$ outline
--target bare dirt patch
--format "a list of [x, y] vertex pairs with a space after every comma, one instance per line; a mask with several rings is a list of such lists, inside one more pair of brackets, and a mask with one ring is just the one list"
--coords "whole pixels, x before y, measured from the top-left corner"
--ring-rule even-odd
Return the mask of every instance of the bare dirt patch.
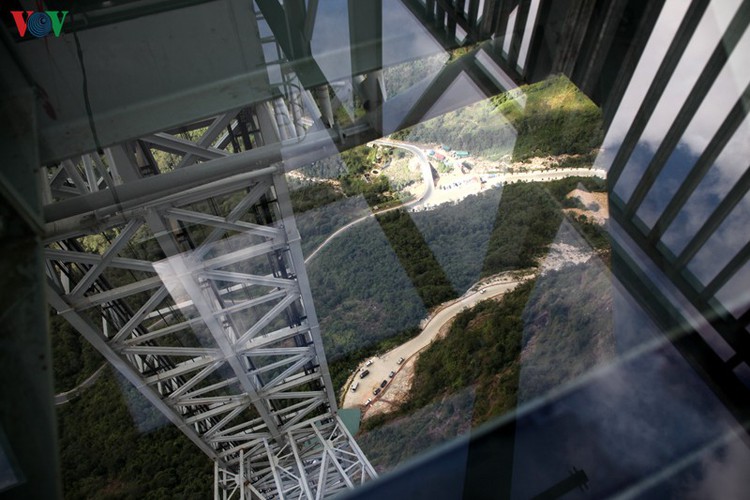
[[591, 220], [598, 224], [604, 225], [609, 218], [608, 201], [606, 193], [596, 192], [589, 192], [580, 189], [576, 189], [567, 194], [566, 198], [578, 198], [587, 209], [579, 209], [575, 208], [565, 209], [565, 213], [571, 213], [577, 215], [584, 215]]

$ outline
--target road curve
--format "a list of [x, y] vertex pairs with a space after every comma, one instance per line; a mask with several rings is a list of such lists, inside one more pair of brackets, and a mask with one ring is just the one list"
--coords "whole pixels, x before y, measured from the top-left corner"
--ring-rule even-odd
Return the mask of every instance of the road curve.
[[320, 244], [310, 255], [305, 258], [305, 263], [309, 262], [332, 240], [355, 225], [363, 221], [376, 215], [403, 208], [417, 206], [425, 202], [434, 193], [434, 181], [430, 164], [425, 154], [419, 147], [409, 144], [388, 140], [378, 140], [374, 143], [404, 149], [414, 154], [420, 161], [422, 172], [423, 180], [426, 184], [426, 188], [423, 194], [415, 200], [393, 207], [377, 211], [371, 212], [346, 224], [333, 233]]
[[102, 364], [95, 372], [80, 384], [72, 389], [55, 395], [55, 405], [61, 405], [69, 402], [79, 396], [86, 389], [93, 385], [98, 379], [108, 365], [107, 363]]
[[432, 169], [428, 158], [424, 151], [417, 146], [411, 144], [398, 141], [383, 139], [372, 141], [377, 144], [404, 149], [412, 153], [420, 162], [423, 180], [426, 186], [424, 193], [417, 199], [403, 205], [404, 206], [412, 207], [421, 205], [431, 197], [434, 191], [434, 179], [432, 173]]
[[[426, 187], [424, 193], [416, 199], [404, 204], [370, 213], [352, 221], [334, 232], [319, 245], [310, 255], [305, 258], [305, 263], [309, 262], [326, 246], [335, 238], [355, 225], [373, 216], [398, 209], [416, 207], [426, 204], [434, 192], [434, 180], [429, 160], [423, 150], [417, 146], [403, 142], [383, 139], [372, 141], [377, 144], [404, 149], [412, 153], [419, 159]], [[511, 174], [495, 174], [488, 177], [491, 185], [514, 182], [543, 182], [557, 180], [572, 176], [589, 177], [596, 176], [606, 178], [606, 171], [602, 170], [583, 168], [575, 168], [571, 169], [552, 169]]]
[[[367, 399], [376, 399], [373, 395], [373, 389], [379, 386], [381, 381], [388, 380], [389, 382], [382, 394], [402, 375], [399, 370], [406, 364], [398, 365], [396, 361], [400, 358], [408, 360], [429, 345], [438, 334], [443, 326], [449, 322], [459, 313], [465, 309], [473, 307], [480, 301], [503, 295], [514, 288], [520, 282], [516, 280], [509, 280], [486, 285], [475, 291], [468, 292], [460, 298], [448, 304], [430, 317], [420, 334], [414, 338], [389, 351], [381, 356], [372, 358], [372, 364], [366, 368], [371, 372], [366, 378], [361, 379], [356, 375], [351, 382], [360, 382], [356, 392], [350, 391], [351, 381], [347, 386], [342, 406], [344, 408], [356, 407], [364, 404]], [[389, 371], [397, 372], [392, 379], [388, 378]], [[358, 369], [359, 373], [363, 366]]]

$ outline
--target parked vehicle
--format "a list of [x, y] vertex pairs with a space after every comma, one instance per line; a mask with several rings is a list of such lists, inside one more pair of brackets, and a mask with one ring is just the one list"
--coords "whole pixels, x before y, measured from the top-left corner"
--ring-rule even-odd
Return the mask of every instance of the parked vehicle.
[[366, 362], [366, 366], [368, 366], [368, 367], [372, 365], [374, 361], [375, 360], [371, 359]]
[[391, 378], [394, 377], [395, 373], [396, 372], [392, 371], [389, 373], [389, 377]]
[[380, 385], [381, 388], [383, 388], [387, 385], [388, 381], [387, 380], [383, 380]]
[[365, 401], [364, 406], [369, 406], [371, 404], [372, 400], [371, 398], [368, 398], [366, 402]]
[[359, 382], [356, 382], [352, 385], [351, 390], [353, 392], [355, 392], [357, 389], [359, 385]]
[[397, 364], [399, 365], [403, 363], [405, 358], [401, 357], [397, 360]]
[[363, 370], [360, 374], [360, 378], [362, 379], [366, 377], [370, 373], [369, 370]]
[[378, 395], [379, 394], [381, 390], [380, 388], [377, 388], [373, 390], [373, 394], [376, 395]]

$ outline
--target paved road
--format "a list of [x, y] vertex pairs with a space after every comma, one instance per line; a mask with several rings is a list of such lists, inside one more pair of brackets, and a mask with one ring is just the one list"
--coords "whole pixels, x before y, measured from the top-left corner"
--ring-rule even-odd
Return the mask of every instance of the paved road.
[[431, 168], [427, 157], [423, 151], [416, 146], [396, 141], [386, 140], [376, 140], [375, 143], [393, 147], [401, 148], [413, 153], [420, 161], [423, 179], [426, 186], [424, 193], [419, 197], [413, 201], [390, 208], [368, 213], [368, 214], [352, 221], [339, 229], [333, 233], [327, 238], [305, 259], [305, 263], [309, 262], [331, 241], [339, 235], [365, 220], [376, 215], [403, 208], [418, 206], [426, 202], [434, 192], [434, 181]]
[[382, 139], [374, 141], [374, 143], [387, 146], [404, 149], [412, 153], [419, 160], [422, 173], [423, 182], [427, 185], [423, 194], [417, 199], [404, 205], [410, 207], [417, 207], [429, 200], [434, 191], [434, 180], [430, 163], [426, 153], [420, 147], [407, 143], [391, 140]]
[[[398, 371], [401, 366], [396, 363], [399, 358], [407, 360], [429, 345], [438, 334], [441, 328], [462, 310], [472, 307], [482, 300], [502, 295], [515, 287], [518, 282], [510, 280], [485, 286], [479, 290], [468, 293], [440, 310], [430, 318], [422, 331], [419, 335], [379, 357], [372, 358], [373, 362], [367, 369], [371, 372], [366, 378], [360, 380], [359, 375], [354, 376], [353, 383], [359, 382], [359, 387], [355, 393], [350, 390], [351, 384], [347, 389], [342, 406], [345, 408], [354, 407], [364, 404], [367, 399], [374, 398], [373, 389], [379, 386], [383, 380], [392, 380], [388, 378], [389, 371], [397, 371], [394, 381], [402, 374]], [[365, 368], [363, 363], [358, 372]]]
[[[305, 263], [309, 262], [326, 246], [334, 239], [354, 226], [375, 215], [403, 208], [414, 208], [427, 205], [434, 192], [434, 180], [428, 157], [420, 147], [407, 143], [391, 140], [381, 139], [372, 142], [379, 144], [404, 149], [412, 153], [419, 159], [424, 183], [426, 187], [424, 193], [415, 200], [401, 205], [371, 213], [354, 220], [337, 230], [327, 238], [305, 259]], [[580, 169], [555, 169], [514, 174], [496, 174], [488, 177], [488, 182], [492, 185], [516, 181], [529, 182], [541, 182], [561, 179], [572, 176], [592, 177], [596, 176], [606, 178], [606, 171], [582, 168]]]
[[106, 362], [101, 367], [96, 370], [93, 374], [76, 387], [68, 391], [55, 395], [55, 405], [61, 405], [69, 402], [79, 396], [86, 389], [95, 383], [108, 365]]

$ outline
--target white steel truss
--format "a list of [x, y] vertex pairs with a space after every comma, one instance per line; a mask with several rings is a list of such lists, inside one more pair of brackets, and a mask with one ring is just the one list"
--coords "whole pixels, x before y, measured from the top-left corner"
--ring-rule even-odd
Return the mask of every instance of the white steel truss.
[[289, 74], [278, 97], [165, 131], [154, 133], [41, 168], [46, 226], [46, 257], [49, 302], [158, 408], [217, 464], [215, 497], [269, 498], [280, 497], [321, 498], [374, 477], [375, 472], [339, 419], [284, 173], [383, 135], [382, 113], [396, 114], [399, 128], [418, 122], [427, 111], [439, 114], [451, 110], [450, 99], [438, 109], [433, 105], [461, 74], [483, 83], [489, 96], [516, 84], [485, 53], [486, 43], [444, 70], [422, 96], [407, 93], [387, 100], [376, 71], [359, 90], [372, 109], [344, 129], [335, 123], [328, 88], [315, 87], [317, 100]]
[[285, 445], [275, 450], [267, 440], [250, 454], [240, 452], [238, 467], [232, 471], [215, 466], [215, 497], [225, 499], [279, 498], [298, 499], [320, 499], [358, 485], [376, 476], [375, 472], [341, 421], [338, 417], [334, 419], [311, 419], [287, 432]]
[[159, 176], [165, 170], [209, 167], [217, 159], [260, 145], [265, 137], [278, 140], [269, 108], [264, 105], [246, 110], [236, 110], [192, 126], [192, 134], [176, 131], [158, 133], [47, 168], [47, 206], [107, 190], [115, 206], [91, 212], [66, 224], [49, 226], [46, 252], [49, 303], [79, 331], [164, 414], [216, 462], [216, 496], [230, 498], [235, 488], [241, 498], [322, 498], [377, 475], [339, 419], [283, 169], [278, 165], [257, 166], [228, 180], [133, 202], [125, 207], [116, 195], [123, 187]]

